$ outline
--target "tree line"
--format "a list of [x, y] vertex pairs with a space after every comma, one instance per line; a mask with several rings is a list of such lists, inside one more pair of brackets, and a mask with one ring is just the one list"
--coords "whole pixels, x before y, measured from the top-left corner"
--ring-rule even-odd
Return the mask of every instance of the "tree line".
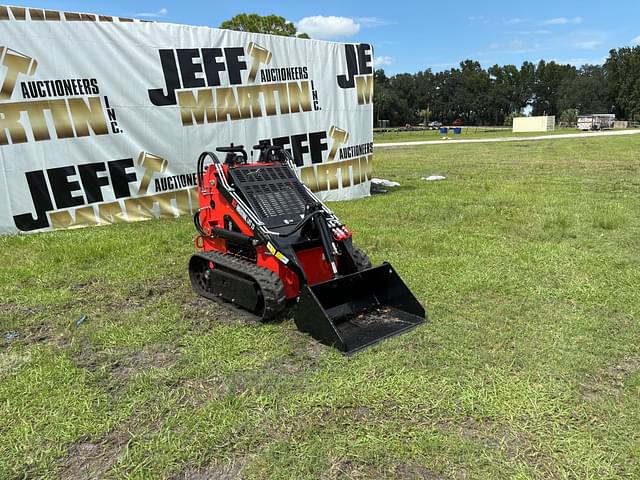
[[512, 65], [494, 65], [485, 70], [476, 60], [465, 60], [456, 68], [434, 73], [429, 69], [414, 74], [406, 73], [389, 76], [381, 69], [374, 71], [374, 120], [389, 120], [391, 125], [413, 124], [431, 120], [449, 124], [458, 119], [469, 125], [498, 125], [509, 124], [514, 116], [519, 116], [530, 109], [532, 115], [556, 115], [560, 121], [575, 121], [576, 114], [603, 113], [615, 113], [617, 119], [640, 120], [640, 47], [612, 49], [604, 65], [585, 65], [579, 68], [572, 65], [541, 60], [536, 64], [526, 61], [519, 67]]
[[[614, 113], [618, 119], [640, 121], [640, 47], [612, 49], [604, 65], [584, 65], [578, 69], [573, 65], [541, 60], [536, 64], [526, 61], [518, 68], [514, 65], [496, 65], [484, 70], [478, 61], [465, 60], [456, 68], [434, 73], [429, 69], [414, 74], [404, 73], [388, 77], [382, 68], [374, 72], [374, 121], [387, 120], [395, 126], [436, 120], [448, 125], [460, 118], [466, 125], [495, 125], [510, 124], [513, 118], [530, 109], [532, 115], [554, 115], [562, 122], [574, 122], [578, 114], [601, 113]], [[307, 34], [297, 32], [295, 25], [278, 15], [263, 15], [243, 13], [221, 23], [220, 28], [242, 31], [309, 38]]]

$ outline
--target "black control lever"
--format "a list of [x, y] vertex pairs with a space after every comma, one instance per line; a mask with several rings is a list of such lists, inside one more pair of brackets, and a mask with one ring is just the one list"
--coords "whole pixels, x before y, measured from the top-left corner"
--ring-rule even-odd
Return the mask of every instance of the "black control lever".
[[[247, 153], [243, 145], [233, 145], [233, 143], [228, 147], [217, 147], [216, 150], [218, 152], [227, 153], [226, 157], [225, 162], [231, 164], [236, 163], [235, 158], [239, 153], [242, 157], [242, 163], [247, 163], [248, 157]], [[235, 156], [232, 154], [236, 154]]]
[[253, 145], [253, 149], [260, 151], [260, 155], [258, 161], [262, 163], [270, 163], [275, 160], [282, 161], [278, 154], [283, 150], [283, 147], [279, 145], [273, 145], [266, 143], [261, 144]]
[[263, 144], [258, 144], [253, 146], [254, 151], [255, 150], [261, 150], [259, 151], [265, 150], [278, 151], [283, 149], [283, 147], [279, 145], [273, 145], [266, 143]]
[[244, 147], [244, 145], [234, 145], [233, 143], [229, 145], [231, 146], [225, 147], [218, 147], [217, 146], [216, 151], [226, 153], [246, 153]]

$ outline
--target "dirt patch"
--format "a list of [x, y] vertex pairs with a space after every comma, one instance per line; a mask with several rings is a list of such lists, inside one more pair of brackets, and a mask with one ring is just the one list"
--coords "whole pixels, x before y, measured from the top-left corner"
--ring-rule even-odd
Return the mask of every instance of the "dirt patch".
[[370, 409], [369, 408], [360, 406], [361, 407], [357, 407], [353, 408], [352, 412], [355, 419], [360, 420], [365, 420], [369, 417], [370, 413]]
[[309, 366], [317, 364], [318, 361], [322, 354], [334, 349], [319, 342], [309, 335], [298, 330], [292, 319], [282, 324], [283, 331], [287, 336], [294, 349], [292, 357], [296, 358], [300, 361]]
[[23, 331], [23, 337], [26, 342], [31, 343], [52, 343], [59, 346], [64, 346], [69, 343], [69, 339], [64, 331], [59, 330], [52, 325], [46, 324], [39, 324], [37, 325], [27, 326]]
[[202, 331], [209, 331], [214, 323], [256, 323], [255, 319], [248, 315], [238, 311], [232, 310], [224, 306], [200, 296], [191, 291], [186, 291], [181, 300], [182, 319], [192, 322], [195, 329]]
[[154, 279], [153, 281], [135, 285], [130, 291], [132, 296], [136, 296], [142, 298], [161, 297], [179, 290], [186, 290], [185, 279], [168, 276], [169, 277]]
[[312, 358], [316, 359], [322, 354], [326, 352], [330, 348], [324, 345], [318, 341], [307, 335], [304, 336], [307, 340], [306, 346], [301, 352], [305, 358]]
[[74, 294], [80, 294], [84, 293], [88, 291], [93, 292], [96, 290], [99, 290], [103, 288], [103, 284], [100, 280], [93, 278], [81, 282], [73, 284], [69, 286], [69, 291]]
[[618, 396], [624, 387], [628, 377], [640, 370], [640, 357], [627, 357], [604, 369], [596, 375], [588, 377], [587, 380], [580, 385], [581, 393], [583, 399], [590, 402], [600, 400], [606, 396]]
[[[184, 280], [168, 276], [167, 278], [159, 278], [142, 282], [133, 283], [128, 286], [128, 297], [148, 298], [154, 296], [160, 296], [178, 289], [184, 286]], [[69, 290], [73, 293], [80, 296], [91, 295], [98, 293], [109, 293], [112, 289], [108, 282], [103, 279], [92, 278], [81, 282], [70, 285]]]
[[372, 466], [345, 458], [336, 458], [331, 461], [328, 469], [320, 478], [324, 480], [352, 479], [375, 478], [383, 478], [383, 475]]
[[406, 325], [408, 322], [398, 317], [394, 310], [388, 307], [375, 307], [377, 308], [368, 309], [361, 312], [344, 318], [344, 322], [350, 322], [366, 328], [376, 325], [383, 325], [387, 324], [401, 326]]
[[70, 336], [68, 332], [54, 325], [41, 323], [40, 324], [28, 325], [16, 329], [17, 336], [8, 341], [0, 336], [0, 350], [8, 347], [14, 344], [33, 344], [44, 343], [62, 348], [67, 347], [70, 343]]
[[146, 347], [139, 351], [128, 352], [122, 355], [111, 365], [112, 369], [112, 375], [121, 380], [125, 380], [138, 373], [154, 368], [167, 368], [176, 362], [179, 357], [180, 353], [176, 351], [168, 351], [156, 346]]
[[124, 448], [130, 438], [130, 434], [125, 433], [125, 430], [110, 433], [101, 441], [95, 443], [90, 441], [88, 437], [84, 437], [70, 447], [66, 455], [58, 460], [60, 478], [75, 480], [91, 480], [104, 478], [107, 471], [116, 463]]
[[104, 369], [109, 382], [124, 388], [127, 380], [136, 374], [155, 368], [166, 368], [177, 362], [180, 357], [180, 352], [167, 345], [158, 344], [146, 346], [140, 350], [119, 348], [96, 351], [87, 346], [74, 356], [74, 360], [79, 367], [93, 372]]
[[14, 374], [20, 370], [24, 366], [31, 362], [31, 353], [27, 351], [26, 352], [18, 351], [16, 352], [9, 350], [7, 351], [0, 351], [0, 382], [3, 378]]
[[607, 375], [611, 377], [619, 380], [623, 380], [640, 369], [640, 357], [629, 357], [624, 359], [616, 365], [608, 367], [605, 371]]
[[198, 468], [188, 467], [176, 476], [172, 477], [172, 480], [239, 480], [244, 479], [243, 472], [247, 464], [247, 459], [240, 459], [226, 464], [210, 465]]
[[463, 438], [472, 442], [481, 443], [486, 449], [498, 450], [510, 461], [521, 461], [534, 470], [541, 473], [544, 478], [557, 478], [559, 474], [553, 469], [554, 461], [534, 445], [534, 441], [526, 432], [515, 432], [505, 426], [489, 420], [480, 420], [468, 417], [459, 422], [448, 421], [437, 424], [437, 428], [445, 433], [455, 432]]
[[382, 479], [392, 479], [400, 478], [405, 479], [444, 480], [445, 477], [427, 468], [415, 463], [400, 463], [388, 467], [360, 462], [345, 458], [336, 458], [331, 461], [329, 467], [320, 478], [324, 480], [371, 479], [371, 478]]
[[0, 303], [0, 310], [3, 314], [7, 314], [12, 317], [25, 317], [39, 313], [45, 310], [45, 307], [40, 305], [24, 305], [11, 302], [7, 303]]
[[415, 463], [402, 463], [393, 467], [391, 470], [396, 478], [411, 479], [434, 480], [444, 480], [446, 477], [425, 467]]
[[96, 306], [101, 310], [107, 311], [118, 310], [134, 310], [142, 308], [154, 299], [173, 294], [183, 287], [183, 280], [174, 278], [161, 278], [147, 282], [131, 284], [124, 293], [114, 292], [114, 288], [104, 280], [96, 279], [91, 279], [68, 286], [74, 300], [64, 307], [68, 308], [76, 307], [80, 305], [87, 305]]
[[184, 379], [179, 385], [180, 388], [184, 389], [185, 395], [181, 403], [182, 406], [189, 406], [197, 408], [204, 404], [230, 394], [232, 390], [228, 382], [222, 378], [216, 377], [201, 379]]
[[304, 349], [296, 350], [291, 354], [276, 358], [266, 363], [257, 369], [239, 372], [230, 379], [231, 390], [237, 395], [241, 395], [245, 393], [266, 392], [271, 391], [279, 385], [285, 382], [295, 381], [299, 388], [304, 388], [309, 377], [309, 373], [314, 369], [317, 364], [317, 355], [313, 353], [314, 346], [309, 349]]
[[527, 446], [525, 442], [515, 435], [505, 427], [497, 426], [490, 422], [484, 422], [468, 418], [461, 423], [456, 425], [451, 425], [451, 429], [457, 432], [461, 436], [466, 439], [482, 443], [487, 448], [501, 450], [509, 460], [515, 460], [518, 456], [519, 452], [526, 450]]

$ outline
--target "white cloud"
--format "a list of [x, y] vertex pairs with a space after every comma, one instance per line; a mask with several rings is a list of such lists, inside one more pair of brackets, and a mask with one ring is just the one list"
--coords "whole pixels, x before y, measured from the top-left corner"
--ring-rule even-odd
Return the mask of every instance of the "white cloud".
[[374, 58], [374, 62], [373, 63], [375, 67], [388, 66], [392, 64], [394, 60], [392, 57], [388, 56], [379, 56]]
[[482, 15], [478, 16], [471, 16], [467, 17], [468, 20], [472, 22], [482, 23], [483, 24], [487, 24], [489, 23], [489, 19]]
[[436, 63], [428, 64], [427, 66], [436, 70], [447, 69], [456, 68], [454, 67], [459, 67], [460, 63], [459, 62], [455, 62], [451, 61], [453, 62], [448, 62]]
[[586, 50], [591, 50], [603, 45], [603, 42], [598, 40], [585, 40], [583, 41], [577, 41], [572, 45], [576, 48]]
[[490, 51], [484, 52], [480, 52], [479, 55], [491, 55], [499, 53], [502, 54], [521, 54], [533, 52], [540, 50], [540, 45], [536, 44], [527, 44], [517, 39], [515, 39], [507, 43], [499, 43], [495, 42], [490, 44], [489, 47]]
[[525, 48], [525, 44], [521, 41], [517, 39], [512, 40], [512, 41], [505, 44], [494, 43], [490, 44], [490, 48], [495, 50], [496, 49], [501, 49], [507, 51], [523, 51]]
[[167, 8], [162, 8], [156, 12], [138, 13], [137, 13], [133, 15], [137, 17], [158, 18], [164, 16], [168, 13], [168, 12]]
[[564, 60], [553, 60], [557, 63], [562, 64], [569, 64], [574, 66], [578, 68], [582, 67], [584, 65], [601, 65], [605, 63], [607, 57], [601, 57], [597, 58], [572, 58]]
[[576, 31], [566, 37], [564, 43], [572, 48], [583, 50], [592, 50], [600, 48], [610, 43], [609, 36], [606, 32], [598, 31]]
[[360, 31], [360, 24], [356, 22], [352, 18], [335, 16], [310, 16], [302, 19], [295, 25], [300, 33], [306, 33], [313, 38], [322, 39], [331, 39], [342, 38], [352, 36]]
[[513, 18], [505, 21], [504, 23], [508, 25], [514, 25], [528, 22], [531, 20], [524, 18]]
[[524, 30], [522, 31], [518, 31], [517, 33], [521, 35], [547, 35], [553, 33], [549, 30]]
[[583, 22], [583, 17], [578, 16], [573, 18], [559, 17], [546, 20], [543, 23], [543, 25], [558, 25], [575, 24], [579, 24]]
[[395, 24], [395, 22], [388, 21], [378, 17], [359, 17], [354, 20], [363, 28], [369, 28], [386, 26]]
[[640, 35], [631, 40], [632, 45], [640, 45]]

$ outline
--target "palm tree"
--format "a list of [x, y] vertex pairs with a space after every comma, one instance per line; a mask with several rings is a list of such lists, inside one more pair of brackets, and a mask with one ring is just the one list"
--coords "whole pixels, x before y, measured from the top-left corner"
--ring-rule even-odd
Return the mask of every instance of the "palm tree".
[[426, 127], [428, 124], [428, 122], [431, 112], [428, 106], [426, 109], [423, 109], [419, 111], [419, 115], [423, 118], [424, 118], [424, 126]]

